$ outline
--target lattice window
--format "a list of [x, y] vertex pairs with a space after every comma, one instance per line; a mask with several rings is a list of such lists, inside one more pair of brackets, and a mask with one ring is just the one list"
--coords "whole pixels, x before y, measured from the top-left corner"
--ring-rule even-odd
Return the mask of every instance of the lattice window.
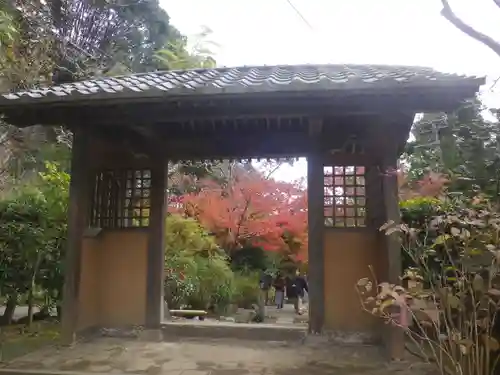
[[359, 166], [324, 166], [324, 210], [325, 226], [330, 227], [366, 227], [366, 197], [365, 174], [365, 167]]
[[117, 229], [115, 228], [141, 227], [146, 227], [149, 225], [150, 203], [151, 175], [150, 170], [106, 170], [96, 174], [90, 217], [90, 224], [92, 227]]

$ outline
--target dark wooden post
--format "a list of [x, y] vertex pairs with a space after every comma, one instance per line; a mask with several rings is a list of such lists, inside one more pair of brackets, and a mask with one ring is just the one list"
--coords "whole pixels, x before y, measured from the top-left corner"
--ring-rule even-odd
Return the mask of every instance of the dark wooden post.
[[149, 232], [147, 260], [146, 313], [146, 328], [151, 329], [160, 329], [163, 317], [164, 265], [165, 236], [167, 204], [167, 172], [168, 164], [164, 158], [159, 156], [152, 158], [151, 181]]
[[307, 158], [308, 204], [308, 248], [309, 270], [308, 274], [309, 286], [309, 333], [319, 334], [323, 331], [325, 310], [324, 285], [324, 190], [323, 156], [320, 139], [322, 126], [322, 120], [315, 119], [310, 121], [310, 135], [312, 139], [312, 148], [309, 153]]
[[[395, 172], [397, 167], [397, 153], [394, 152], [387, 155], [382, 165], [382, 184], [385, 218], [387, 222], [391, 221], [398, 225], [401, 221], [399, 207], [399, 199], [397, 177]], [[396, 232], [386, 236], [386, 243], [388, 266], [387, 270], [388, 274], [388, 282], [397, 285], [401, 283], [402, 267], [401, 242], [399, 233]], [[400, 328], [395, 326], [389, 325], [387, 331], [387, 348], [390, 359], [395, 360], [399, 360], [403, 358], [404, 352], [404, 331]]]
[[64, 344], [70, 345], [75, 342], [78, 323], [80, 279], [82, 263], [82, 242], [88, 214], [89, 188], [89, 183], [87, 163], [87, 159], [89, 143], [89, 134], [82, 128], [74, 128], [73, 133], [70, 191], [68, 214], [68, 228], [67, 247], [64, 264], [65, 270], [65, 277], [63, 290], [61, 339]]

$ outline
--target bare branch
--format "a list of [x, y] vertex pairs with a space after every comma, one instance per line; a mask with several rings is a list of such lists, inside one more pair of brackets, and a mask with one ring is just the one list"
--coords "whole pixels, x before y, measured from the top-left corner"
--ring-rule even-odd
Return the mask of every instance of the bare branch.
[[[457, 16], [456, 15], [449, 4], [448, 0], [441, 0], [443, 8], [441, 11], [441, 15], [446, 19], [458, 29], [467, 35], [485, 45], [491, 49], [500, 57], [500, 43], [489, 36], [478, 31], [466, 23]], [[500, 6], [500, 0], [494, 0], [496, 4]]]

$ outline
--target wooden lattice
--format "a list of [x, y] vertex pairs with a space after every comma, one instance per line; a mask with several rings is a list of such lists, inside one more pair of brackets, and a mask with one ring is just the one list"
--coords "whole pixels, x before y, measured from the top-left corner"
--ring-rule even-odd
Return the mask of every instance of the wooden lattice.
[[140, 227], [146, 227], [149, 225], [150, 203], [151, 175], [150, 170], [105, 170], [96, 174], [90, 217], [90, 226], [93, 227], [115, 229], [119, 228]]
[[324, 217], [325, 226], [330, 227], [366, 227], [366, 194], [365, 167], [359, 166], [324, 166]]

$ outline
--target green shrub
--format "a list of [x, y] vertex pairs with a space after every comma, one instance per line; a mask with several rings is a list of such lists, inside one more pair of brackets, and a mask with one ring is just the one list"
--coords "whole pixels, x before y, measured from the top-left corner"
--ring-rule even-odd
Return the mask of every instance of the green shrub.
[[177, 254], [169, 251], [166, 256], [165, 267], [164, 297], [170, 309], [178, 309], [188, 304], [188, 298], [195, 293], [198, 287], [197, 268], [197, 264], [193, 258], [182, 254]]
[[[429, 197], [418, 197], [400, 202], [400, 209], [402, 222], [411, 228], [425, 228], [433, 218], [445, 212], [445, 204], [441, 201], [435, 198]], [[414, 267], [415, 267], [415, 263], [408, 254], [408, 253], [402, 250], [402, 266], [405, 271]], [[418, 235], [423, 236], [429, 236], [429, 231], [423, 231]]]
[[217, 244], [214, 237], [209, 234], [196, 220], [173, 214], [168, 216], [166, 222], [166, 253], [182, 254], [196, 256], [204, 256], [208, 257], [214, 255], [225, 255], [223, 251]]
[[420, 225], [424, 225], [429, 220], [444, 210], [444, 203], [436, 198], [426, 197], [418, 197], [403, 201], [399, 203], [402, 219], [402, 221], [409, 226]]
[[194, 309], [212, 309], [218, 311], [224, 310], [230, 303], [233, 295], [234, 281], [234, 275], [225, 257], [218, 255], [219, 256], [203, 257], [197, 256], [193, 259], [196, 263], [196, 280], [194, 293], [189, 296], [187, 300], [189, 306]]
[[166, 271], [165, 290], [165, 299], [171, 309], [177, 309], [184, 306], [196, 309], [207, 309], [211, 308], [219, 311], [225, 309], [232, 299], [234, 276], [224, 252], [217, 245], [213, 237], [208, 234], [195, 220], [171, 214], [167, 219], [166, 251], [165, 264]]
[[245, 271], [235, 273], [234, 280], [234, 292], [232, 302], [239, 307], [244, 308], [251, 308], [253, 304], [257, 304], [258, 302], [260, 289], [259, 286], [260, 272], [243, 272]]

